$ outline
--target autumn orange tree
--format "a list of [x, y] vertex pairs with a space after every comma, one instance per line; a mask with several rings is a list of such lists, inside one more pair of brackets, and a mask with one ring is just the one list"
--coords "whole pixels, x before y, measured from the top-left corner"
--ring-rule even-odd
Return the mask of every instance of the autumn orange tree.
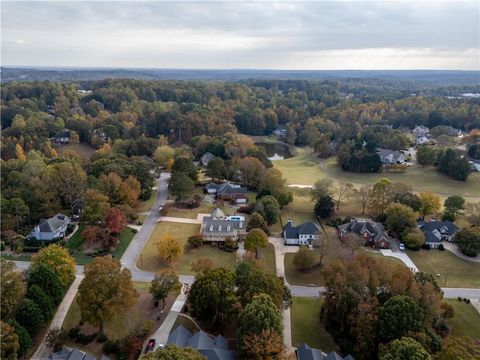
[[131, 273], [129, 269], [122, 269], [119, 261], [109, 257], [96, 257], [92, 263], [85, 266], [85, 277], [79, 286], [77, 302], [79, 305], [82, 317], [86, 321], [95, 326], [99, 326], [101, 334], [103, 332], [104, 324], [115, 316], [129, 309], [135, 304], [138, 294], [134, 288], [131, 278]]
[[276, 332], [269, 329], [261, 331], [259, 334], [251, 334], [244, 336], [242, 345], [241, 345], [244, 358], [249, 359], [264, 359], [281, 360], [286, 359], [285, 348], [282, 337]]
[[184, 245], [182, 241], [179, 237], [174, 236], [170, 234], [166, 234], [155, 241], [155, 246], [157, 249], [158, 254], [162, 260], [168, 263], [172, 263], [176, 261], [179, 257], [183, 255], [184, 251]]
[[108, 210], [105, 217], [105, 223], [108, 230], [112, 233], [116, 234], [118, 239], [118, 235], [121, 233], [127, 222], [125, 214], [120, 210], [116, 208], [113, 207]]

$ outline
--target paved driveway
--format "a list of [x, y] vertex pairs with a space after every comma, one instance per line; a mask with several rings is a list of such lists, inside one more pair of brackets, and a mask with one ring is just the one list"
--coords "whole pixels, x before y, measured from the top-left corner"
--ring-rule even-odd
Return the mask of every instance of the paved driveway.
[[413, 262], [406, 253], [402, 252], [393, 252], [392, 250], [388, 249], [382, 249], [381, 251], [384, 256], [397, 258], [398, 259], [404, 263], [411, 271], [415, 273], [419, 271], [419, 270]]

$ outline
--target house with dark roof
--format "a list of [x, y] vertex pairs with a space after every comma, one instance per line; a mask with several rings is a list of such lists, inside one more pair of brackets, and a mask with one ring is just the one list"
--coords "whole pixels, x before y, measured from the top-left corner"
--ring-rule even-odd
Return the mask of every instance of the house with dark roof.
[[200, 158], [200, 162], [201, 162], [203, 166], [207, 166], [209, 162], [215, 158], [216, 157], [212, 154], [213, 153], [207, 152]]
[[[50, 354], [48, 358], [45, 359], [52, 360], [95, 360], [96, 358], [92, 355], [83, 351], [78, 349], [74, 349], [64, 346], [60, 351]], [[109, 358], [105, 356], [101, 356], [101, 360], [109, 360]]]
[[394, 150], [386, 149], [378, 149], [377, 152], [383, 164], [388, 165], [397, 164], [401, 164], [405, 163], [406, 159], [404, 154], [402, 152]]
[[226, 182], [227, 183], [218, 184], [210, 183], [205, 186], [205, 191], [210, 194], [216, 194], [216, 198], [222, 200], [229, 201], [233, 201], [239, 204], [248, 202], [248, 189], [239, 185]]
[[173, 344], [179, 347], [190, 347], [197, 350], [209, 360], [235, 360], [235, 352], [228, 349], [228, 342], [222, 335], [212, 336], [201, 330], [194, 334], [190, 331], [181, 325], [179, 325], [170, 333], [166, 344]]
[[423, 233], [425, 237], [425, 243], [429, 245], [432, 248], [438, 248], [441, 243], [445, 240], [451, 242], [453, 241], [453, 236], [459, 229], [455, 224], [448, 220], [444, 221], [438, 221], [432, 220], [429, 222], [425, 222], [421, 219], [418, 223], [418, 227]]
[[350, 355], [348, 355], [344, 358], [334, 351], [328, 354], [325, 353], [318, 349], [312, 348], [305, 343], [300, 345], [295, 352], [298, 360], [356, 360]]
[[212, 211], [211, 216], [204, 217], [202, 223], [201, 232], [203, 236], [204, 242], [213, 243], [211, 242], [220, 243], [224, 242], [227, 237], [229, 237], [236, 241], [244, 239], [246, 232], [246, 222], [239, 216], [240, 220], [232, 220], [231, 217], [225, 217], [225, 214], [219, 209], [217, 208]]
[[364, 241], [364, 245], [369, 246], [376, 248], [382, 249], [386, 249], [390, 248], [390, 239], [385, 229], [382, 224], [373, 221], [369, 219], [357, 219], [353, 218], [347, 223], [338, 226], [338, 235], [341, 240], [345, 239], [348, 233], [353, 233], [359, 236]]
[[30, 233], [30, 237], [32, 237], [38, 240], [44, 240], [51, 241], [51, 240], [64, 238], [66, 234], [68, 225], [71, 221], [71, 219], [65, 215], [61, 214], [57, 214], [53, 217], [48, 219], [41, 219], [38, 225], [35, 226], [33, 231]]
[[294, 226], [292, 219], [288, 219], [287, 223], [283, 228], [283, 236], [285, 245], [310, 245], [314, 239], [320, 239], [320, 229], [315, 223], [311, 222], [307, 222], [297, 226]]

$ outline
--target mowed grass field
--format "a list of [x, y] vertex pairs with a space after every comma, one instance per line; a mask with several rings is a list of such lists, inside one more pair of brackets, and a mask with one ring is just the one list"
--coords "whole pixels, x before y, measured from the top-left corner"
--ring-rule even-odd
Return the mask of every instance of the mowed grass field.
[[78, 144], [71, 144], [63, 145], [56, 147], [55, 148], [60, 155], [62, 155], [66, 150], [72, 151], [80, 156], [85, 159], [89, 159], [92, 154], [94, 153], [95, 149], [89, 145], [84, 143], [80, 143]]
[[298, 346], [306, 342], [311, 347], [320, 349], [324, 352], [328, 353], [332, 351], [338, 351], [338, 347], [331, 336], [325, 329], [319, 318], [322, 300], [317, 298], [297, 298], [293, 298], [293, 303], [291, 309], [291, 318], [292, 346]]
[[480, 315], [476, 309], [470, 304], [464, 303], [466, 302], [450, 299], [445, 301], [450, 304], [454, 307], [455, 315], [453, 318], [448, 320], [451, 327], [451, 336], [470, 336], [475, 338], [480, 339]]
[[287, 184], [313, 185], [316, 181], [327, 177], [331, 178], [335, 181], [343, 179], [352, 183], [358, 187], [364, 185], [372, 185], [381, 178], [387, 178], [394, 182], [403, 182], [412, 186], [414, 190], [418, 192], [425, 191], [432, 191], [444, 197], [452, 195], [460, 195], [464, 197], [469, 201], [476, 201], [480, 200], [480, 173], [472, 173], [466, 182], [458, 181], [452, 179], [440, 173], [433, 167], [423, 167], [419, 165], [414, 165], [410, 167], [403, 173], [385, 173], [366, 174], [343, 171], [338, 165], [334, 157], [322, 160], [318, 159], [312, 154], [308, 154], [302, 149], [298, 149], [298, 155], [288, 159], [273, 161], [275, 167], [282, 171]]
[[208, 258], [212, 260], [215, 267], [225, 267], [234, 271], [236, 260], [234, 252], [228, 252], [206, 245], [200, 247], [195, 249], [191, 249], [187, 246], [185, 248], [184, 254], [176, 263], [169, 265], [161, 261], [158, 255], [155, 245], [156, 240], [167, 234], [180, 237], [185, 245], [187, 245], [187, 240], [189, 236], [200, 233], [200, 224], [190, 224], [167, 222], [159, 222], [156, 226], [146, 245], [137, 261], [137, 266], [141, 269], [147, 271], [154, 272], [165, 269], [174, 269], [178, 274], [187, 275], [193, 275], [194, 273], [191, 269], [191, 264], [202, 258]]
[[480, 263], [468, 261], [460, 258], [448, 251], [441, 251], [433, 249], [431, 250], [407, 251], [408, 255], [418, 268], [422, 271], [434, 274], [435, 276], [439, 273], [438, 282], [441, 287], [455, 287], [476, 288], [480, 288]]

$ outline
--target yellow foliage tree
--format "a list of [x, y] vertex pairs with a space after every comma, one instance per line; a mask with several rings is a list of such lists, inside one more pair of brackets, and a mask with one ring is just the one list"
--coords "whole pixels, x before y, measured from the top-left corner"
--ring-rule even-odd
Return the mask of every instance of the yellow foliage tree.
[[45, 264], [51, 268], [55, 273], [64, 287], [68, 287], [75, 277], [76, 270], [74, 259], [70, 255], [67, 249], [57, 244], [52, 244], [47, 247], [40, 250], [37, 254], [32, 257], [32, 267], [38, 264]]
[[15, 146], [15, 154], [17, 159], [25, 162], [26, 158], [23, 148], [20, 144], [17, 143]]
[[420, 213], [423, 219], [426, 216], [433, 214], [434, 212], [439, 210], [441, 205], [441, 201], [439, 196], [429, 191], [425, 191], [427, 192], [421, 192], [419, 195], [421, 202]]
[[184, 251], [184, 245], [180, 238], [174, 236], [170, 234], [166, 234], [155, 242], [155, 246], [161, 259], [169, 264], [175, 262], [179, 257], [183, 255]]

